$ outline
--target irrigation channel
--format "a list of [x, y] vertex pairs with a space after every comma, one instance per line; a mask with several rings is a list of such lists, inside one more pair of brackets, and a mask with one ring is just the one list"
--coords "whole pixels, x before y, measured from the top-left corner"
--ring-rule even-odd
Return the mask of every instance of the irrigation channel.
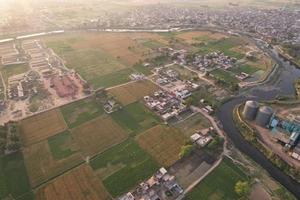
[[259, 101], [264, 100], [271, 100], [275, 99], [279, 95], [284, 95], [291, 96], [295, 95], [294, 81], [300, 77], [300, 69], [289, 63], [284, 61], [277, 53], [274, 49], [268, 49], [269, 54], [278, 65], [276, 72], [263, 84], [258, 85], [248, 89], [248, 90], [242, 92], [222, 105], [218, 111], [217, 116], [221, 123], [226, 134], [231, 140], [236, 147], [242, 152], [251, 158], [267, 171], [274, 179], [280, 183], [285, 187], [299, 199], [300, 199], [300, 183], [293, 179], [278, 168], [274, 165], [257, 149], [245, 140], [239, 131], [233, 119], [233, 111], [236, 106], [248, 100], [255, 100]]

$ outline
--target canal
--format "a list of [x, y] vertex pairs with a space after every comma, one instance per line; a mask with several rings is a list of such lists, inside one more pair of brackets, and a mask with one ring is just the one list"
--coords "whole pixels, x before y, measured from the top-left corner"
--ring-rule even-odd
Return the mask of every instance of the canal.
[[239, 95], [222, 105], [219, 110], [217, 116], [221, 123], [226, 134], [237, 148], [242, 152], [251, 158], [267, 171], [274, 179], [280, 183], [285, 187], [299, 199], [300, 199], [300, 183], [296, 181], [287, 175], [271, 163], [261, 152], [246, 141], [242, 136], [237, 128], [233, 119], [233, 111], [236, 106], [250, 99], [261, 100], [270, 100], [274, 99], [279, 95], [289, 95], [287, 96], [295, 95], [294, 82], [296, 79], [300, 77], [300, 70], [294, 66], [289, 64], [288, 62], [284, 62], [277, 54], [274, 50], [270, 50], [270, 54], [277, 63], [279, 65], [278, 70], [269, 81], [261, 85], [254, 87]]

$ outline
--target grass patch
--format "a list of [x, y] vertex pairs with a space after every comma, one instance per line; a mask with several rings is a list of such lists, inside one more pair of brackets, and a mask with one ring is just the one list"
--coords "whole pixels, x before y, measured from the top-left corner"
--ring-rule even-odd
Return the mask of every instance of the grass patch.
[[138, 146], [134, 140], [130, 139], [112, 148], [100, 155], [96, 157], [90, 163], [93, 169], [102, 172], [102, 174], [107, 174], [112, 166], [121, 165], [121, 166], [107, 177], [102, 177], [104, 186], [105, 186], [112, 196], [116, 197], [128, 191], [137, 185], [137, 184], [151, 176], [159, 167], [155, 161], [144, 151]]
[[141, 64], [137, 64], [133, 66], [133, 69], [140, 73], [142, 73], [147, 76], [152, 74], [151, 69], [148, 67], [146, 67]]
[[69, 157], [71, 155], [77, 152], [78, 150], [78, 148], [74, 146], [73, 140], [69, 131], [65, 131], [61, 133], [56, 135], [49, 138], [48, 139], [48, 144], [53, 157], [54, 157], [54, 159], [58, 160]]
[[136, 102], [131, 104], [116, 112], [112, 113], [112, 118], [122, 127], [132, 134], [136, 134], [148, 129], [158, 124], [159, 122], [159, 118], [145, 107], [142, 103], [138, 102]]
[[235, 73], [239, 74], [243, 72], [251, 75], [252, 74], [258, 71], [259, 69], [260, 68], [256, 67], [245, 64], [246, 65], [236, 66], [235, 66], [229, 69], [231, 71]]
[[73, 128], [81, 124], [97, 117], [103, 114], [104, 113], [103, 106], [99, 102], [95, 101], [97, 100], [93, 97], [85, 99], [84, 99], [61, 107], [61, 111], [66, 122], [69, 127], [69, 128]]
[[231, 84], [237, 84], [239, 81], [233, 74], [225, 70], [219, 68], [210, 72], [214, 77], [215, 79], [223, 81], [226, 83]]
[[0, 199], [4, 199], [10, 195], [15, 199], [34, 199], [33, 196], [30, 186], [23, 159], [22, 153], [17, 153], [6, 156], [0, 157]]
[[225, 158], [220, 165], [199, 184], [186, 196], [185, 200], [197, 200], [201, 199], [210, 200], [220, 199], [229, 200], [239, 199], [239, 196], [235, 193], [234, 189], [236, 182], [240, 181], [245, 181], [248, 179], [241, 169], [239, 168], [227, 158]]

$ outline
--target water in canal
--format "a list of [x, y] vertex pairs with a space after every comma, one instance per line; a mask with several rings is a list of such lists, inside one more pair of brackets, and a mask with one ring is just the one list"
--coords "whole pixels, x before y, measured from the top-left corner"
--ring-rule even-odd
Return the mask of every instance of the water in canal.
[[295, 95], [294, 82], [296, 79], [300, 77], [300, 70], [287, 62], [285, 62], [281, 59], [274, 53], [272, 57], [276, 60], [279, 66], [277, 71], [272, 76], [269, 81], [262, 85], [253, 88], [236, 97], [222, 105], [218, 113], [218, 117], [222, 125], [224, 130], [227, 135], [238, 149], [242, 152], [250, 157], [266, 170], [273, 178], [279, 182], [284, 186], [300, 200], [300, 184], [287, 175], [275, 166], [258, 150], [247, 142], [241, 135], [235, 125], [233, 118], [233, 110], [235, 106], [244, 102], [249, 99], [264, 100], [270, 100], [275, 98], [279, 95]]

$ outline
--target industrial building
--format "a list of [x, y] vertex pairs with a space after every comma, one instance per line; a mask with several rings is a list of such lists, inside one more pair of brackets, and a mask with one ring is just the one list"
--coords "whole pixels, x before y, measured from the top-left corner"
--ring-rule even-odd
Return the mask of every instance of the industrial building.
[[276, 115], [273, 109], [269, 106], [259, 106], [259, 103], [255, 101], [246, 101], [242, 114], [245, 119], [253, 122], [257, 125], [266, 128], [270, 129], [270, 133], [272, 137], [271, 137], [274, 142], [281, 144], [287, 152], [291, 152], [291, 156], [295, 159], [300, 160], [300, 142], [299, 144], [300, 136], [300, 124], [299, 117], [292, 117], [287, 116], [287, 117], [282, 116], [280, 117]]

